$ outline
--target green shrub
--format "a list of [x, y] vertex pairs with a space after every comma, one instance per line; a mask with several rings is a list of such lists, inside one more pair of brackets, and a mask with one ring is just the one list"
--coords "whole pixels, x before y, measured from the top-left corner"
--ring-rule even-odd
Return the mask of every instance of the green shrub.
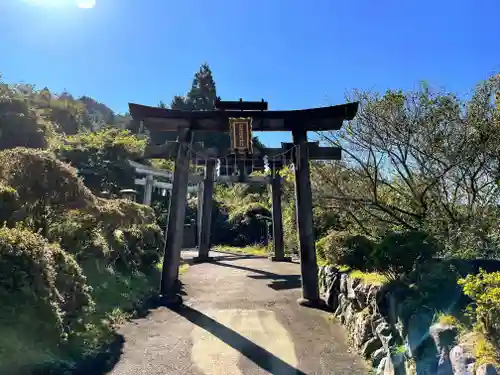
[[110, 240], [111, 246], [111, 256], [115, 265], [119, 267], [133, 270], [137, 269], [146, 270], [159, 261], [163, 243], [163, 239], [161, 229], [155, 224], [146, 224], [144, 225], [135, 225], [122, 229], [116, 229], [113, 234], [113, 239]]
[[459, 285], [461, 285], [465, 294], [473, 300], [472, 308], [474, 315], [479, 327], [488, 338], [494, 342], [497, 348], [500, 348], [500, 272], [494, 272], [488, 273], [481, 269], [480, 274], [470, 275], [458, 281]]
[[35, 109], [30, 108], [29, 103], [20, 95], [6, 88], [4, 84], [0, 89], [0, 150], [18, 147], [43, 148], [47, 147], [49, 142], [49, 138], [53, 130], [50, 123], [41, 119], [40, 112]]
[[369, 239], [360, 235], [353, 235], [348, 232], [342, 231], [332, 231], [326, 236], [319, 240], [316, 244], [316, 248], [319, 259], [337, 265], [347, 266], [350, 268], [364, 271], [372, 269], [370, 257], [374, 247], [374, 243]]
[[98, 198], [96, 207], [86, 210], [72, 210], [64, 213], [51, 222], [47, 234], [48, 238], [53, 241], [58, 241], [65, 250], [76, 256], [79, 261], [90, 259], [104, 260], [108, 263], [129, 269], [142, 269], [147, 268], [158, 261], [160, 252], [163, 248], [163, 236], [160, 228], [156, 223], [154, 212], [150, 207], [126, 200], [119, 199], [113, 200], [102, 199]]
[[0, 183], [0, 226], [4, 223], [12, 220], [12, 216], [15, 211], [19, 208], [19, 197], [16, 190], [9, 186], [6, 186]]
[[47, 247], [51, 253], [55, 275], [55, 286], [61, 298], [60, 304], [60, 308], [63, 314], [63, 321], [66, 332], [70, 335], [77, 330], [84, 330], [85, 319], [82, 319], [93, 311], [94, 305], [91, 296], [91, 288], [87, 285], [87, 280], [81, 268], [73, 256], [61, 249], [59, 245], [51, 244]]
[[68, 137], [65, 141], [56, 151], [58, 157], [78, 169], [78, 173], [83, 177], [86, 186], [90, 188], [94, 194], [99, 195], [104, 191], [110, 192], [111, 197], [118, 197], [121, 189], [134, 187], [135, 169], [128, 164], [129, 159], [133, 160], [142, 154], [147, 141], [139, 138], [126, 130], [115, 128], [106, 128], [95, 132], [84, 132]]
[[390, 280], [397, 280], [413, 271], [417, 265], [429, 261], [439, 252], [440, 248], [438, 244], [429, 234], [419, 231], [407, 231], [405, 232], [392, 232], [386, 235], [379, 244], [375, 246], [374, 250], [371, 257], [375, 270], [383, 274]]
[[[51, 249], [46, 241], [39, 235], [24, 229], [9, 229], [4, 227], [0, 229], [0, 299], [2, 303], [1, 315], [4, 320], [13, 322], [17, 320], [34, 332], [57, 342], [63, 333], [63, 313], [60, 307], [62, 300], [56, 286], [57, 275]], [[31, 319], [37, 315], [37, 319]]]
[[355, 235], [353, 236], [348, 236], [344, 241], [342, 248], [343, 252], [340, 256], [339, 262], [353, 269], [366, 271], [372, 269], [371, 256], [375, 245], [373, 241], [366, 237], [361, 235]]
[[0, 299], [2, 303], [0, 311], [0, 373], [16, 373], [25, 367], [32, 367], [61, 358], [70, 342], [74, 342], [76, 337], [87, 330], [86, 323], [94, 307], [90, 295], [91, 291], [80, 268], [73, 257], [65, 252], [56, 244], [51, 244], [41, 236], [26, 229], [16, 228], [11, 229], [4, 227], [0, 229]]
[[95, 198], [76, 175], [74, 169], [58, 160], [50, 152], [32, 149], [17, 148], [0, 152], [0, 182], [13, 188], [17, 191], [22, 207], [18, 215], [18, 219], [35, 231], [41, 230], [42, 235], [46, 235], [51, 221], [56, 219], [64, 212], [71, 209], [83, 209], [92, 207], [96, 205]]

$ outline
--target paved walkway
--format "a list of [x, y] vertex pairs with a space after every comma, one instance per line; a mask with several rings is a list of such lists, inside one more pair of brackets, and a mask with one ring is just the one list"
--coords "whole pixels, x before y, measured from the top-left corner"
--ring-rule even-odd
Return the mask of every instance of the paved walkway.
[[[110, 375], [257, 375], [266, 374], [289, 375], [309, 374], [340, 375], [367, 374], [368, 370], [359, 356], [348, 351], [343, 328], [329, 319], [327, 313], [298, 306], [296, 301], [300, 294], [300, 270], [298, 264], [286, 263], [273, 263], [265, 258], [212, 252], [212, 256], [219, 258], [217, 262], [194, 265], [180, 278], [185, 285], [184, 307], [176, 312], [163, 307], [155, 309], [145, 318], [135, 320], [123, 326], [119, 332], [126, 337], [122, 355]], [[196, 253], [187, 250], [182, 257], [191, 259]]]

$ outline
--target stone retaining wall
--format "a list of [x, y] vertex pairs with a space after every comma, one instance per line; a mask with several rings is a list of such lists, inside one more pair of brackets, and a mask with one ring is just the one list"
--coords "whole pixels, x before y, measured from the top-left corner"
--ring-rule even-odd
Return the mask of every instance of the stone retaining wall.
[[331, 266], [326, 266], [319, 269], [320, 288], [327, 305], [334, 311], [334, 315], [346, 328], [350, 345], [359, 351], [366, 360], [370, 362], [376, 374], [391, 375], [436, 375], [493, 375], [498, 373], [492, 364], [475, 365], [475, 360], [465, 348], [455, 344], [458, 333], [457, 327], [433, 323], [433, 316], [416, 312], [408, 318], [406, 322], [402, 322], [400, 317], [401, 303], [398, 305], [397, 293], [380, 286], [361, 283], [359, 279], [355, 279]]

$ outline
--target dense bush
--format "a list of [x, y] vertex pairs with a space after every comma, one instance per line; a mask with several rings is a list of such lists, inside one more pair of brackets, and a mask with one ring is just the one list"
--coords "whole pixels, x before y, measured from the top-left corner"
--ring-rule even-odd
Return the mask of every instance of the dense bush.
[[475, 275], [469, 275], [458, 282], [463, 288], [464, 293], [473, 300], [472, 310], [479, 327], [496, 346], [498, 349], [500, 346], [500, 272], [496, 272], [488, 273], [482, 270], [481, 272]]
[[59, 241], [64, 249], [73, 254], [80, 260], [89, 259], [99, 259], [119, 268], [135, 270], [140, 269], [147, 269], [159, 260], [160, 252], [163, 247], [163, 238], [162, 231], [156, 223], [155, 217], [151, 208], [137, 203], [125, 200], [111, 200], [99, 199], [97, 207], [89, 212], [78, 210], [69, 211], [52, 222], [47, 235], [50, 239]]
[[370, 270], [372, 266], [370, 256], [374, 247], [374, 243], [369, 239], [360, 235], [353, 235], [344, 231], [332, 231], [326, 236], [319, 240], [316, 244], [316, 248], [318, 256], [321, 260], [326, 261], [333, 264], [347, 266], [352, 269], [363, 270], [363, 271]]
[[9, 186], [6, 186], [0, 183], [0, 225], [11, 220], [13, 214], [19, 207], [19, 197], [16, 190]]
[[106, 128], [99, 131], [79, 133], [69, 137], [60, 145], [56, 151], [57, 156], [62, 160], [70, 164], [78, 170], [78, 174], [82, 176], [86, 185], [91, 189], [94, 194], [99, 195], [106, 190], [112, 198], [119, 196], [119, 191], [126, 188], [134, 188], [135, 169], [128, 164], [128, 160], [137, 158], [143, 154], [147, 140], [141, 139], [125, 130], [113, 128]]
[[41, 119], [39, 114], [40, 110], [31, 107], [29, 102], [23, 95], [0, 83], [0, 150], [18, 147], [47, 148], [49, 142], [49, 138], [52, 132], [52, 128], [51, 124]]
[[50, 222], [64, 212], [71, 209], [83, 208], [95, 205], [95, 198], [76, 175], [74, 169], [68, 165], [56, 159], [50, 152], [32, 149], [18, 148], [0, 152], [0, 182], [10, 186], [15, 189], [22, 204], [20, 212], [17, 219], [23, 222], [35, 231], [41, 230], [44, 236], [47, 232]]
[[396, 280], [408, 274], [414, 270], [417, 265], [430, 261], [439, 251], [440, 247], [436, 241], [427, 233], [419, 231], [406, 231], [404, 232], [392, 232], [386, 235], [375, 247], [371, 255], [371, 258], [375, 269], [386, 276], [389, 280]]
[[[15, 330], [18, 342], [24, 340], [23, 345], [30, 346], [39, 346], [45, 350], [58, 351], [63, 343], [79, 330], [83, 330], [85, 316], [92, 311], [93, 303], [87, 283], [82, 271], [72, 256], [62, 251], [58, 245], [48, 243], [43, 237], [28, 230], [18, 228], [10, 229], [5, 227], [0, 229], [0, 298], [2, 305], [0, 312], [0, 326]], [[13, 338], [2, 330], [0, 337], [0, 364], [3, 369], [17, 366], [20, 355], [12, 351], [19, 349], [10, 346], [14, 343], [7, 342]]]
[[344, 251], [340, 258], [341, 263], [355, 269], [364, 271], [371, 270], [372, 266], [371, 256], [375, 245], [373, 241], [366, 237], [361, 235], [353, 235], [346, 238], [343, 244]]

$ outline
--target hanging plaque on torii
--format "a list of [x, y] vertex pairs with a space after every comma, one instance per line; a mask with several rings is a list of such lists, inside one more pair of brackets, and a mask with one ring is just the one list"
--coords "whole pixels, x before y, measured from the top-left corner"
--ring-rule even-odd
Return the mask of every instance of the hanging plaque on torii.
[[230, 151], [237, 154], [253, 154], [252, 141], [252, 117], [240, 117], [238, 118], [229, 118], [229, 124], [230, 136], [231, 144]]
[[223, 101], [217, 98], [215, 105], [216, 109], [222, 112], [228, 111], [229, 112], [241, 114], [241, 116], [237, 117], [228, 116], [230, 141], [229, 154], [233, 156], [236, 169], [236, 173], [239, 177], [240, 182], [244, 181], [248, 173], [247, 168], [247, 163], [249, 159], [252, 164], [253, 145], [252, 128], [253, 117], [256, 113], [266, 111], [269, 104], [262, 99], [260, 102], [256, 101], [243, 101], [240, 97], [240, 101]]
[[[240, 117], [229, 117], [230, 150], [228, 151], [241, 155], [248, 155], [253, 153], [252, 130], [252, 116], [242, 116]], [[215, 103], [215, 109], [223, 111], [241, 111], [241, 114], [249, 114], [258, 111], [264, 111], [268, 109], [268, 103], [262, 99], [260, 102], [256, 101], [243, 101], [240, 97], [240, 101], [223, 101], [218, 98]]]

